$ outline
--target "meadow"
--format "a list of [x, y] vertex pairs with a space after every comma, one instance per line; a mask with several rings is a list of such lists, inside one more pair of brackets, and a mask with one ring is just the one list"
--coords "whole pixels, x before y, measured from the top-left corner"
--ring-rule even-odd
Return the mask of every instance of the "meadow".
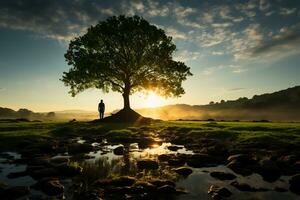
[[[42, 191], [39, 195], [45, 197], [54, 196], [58, 198], [77, 199], [123, 199], [129, 196], [135, 199], [201, 199], [221, 199], [229, 197], [236, 199], [299, 199], [300, 147], [300, 123], [258, 122], [227, 122], [205, 121], [154, 121], [148, 124], [130, 123], [78, 122], [53, 121], [43, 122], [26, 122], [14, 120], [7, 121], [3, 120], [0, 123], [0, 192], [2, 196], [15, 199], [25, 196], [31, 198], [36, 196], [36, 190]], [[165, 192], [165, 196], [160, 195]]]
[[183, 137], [183, 141], [188, 138], [195, 139], [208, 138], [220, 140], [222, 142], [229, 143], [233, 146], [252, 144], [252, 145], [259, 144], [266, 147], [270, 145], [275, 146], [278, 148], [285, 147], [300, 147], [300, 123], [263, 122], [218, 122], [196, 121], [158, 121], [147, 125], [143, 124], [127, 123], [103, 123], [81, 122], [66, 122], [62, 121], [54, 122], [12, 122], [4, 120], [0, 122], [0, 149], [7, 150], [12, 150], [18, 146], [16, 145], [24, 140], [43, 138], [52, 138], [67, 137], [68, 135], [84, 137], [99, 136], [108, 136], [108, 132], [113, 137], [122, 137], [131, 136], [139, 134], [139, 128], [145, 135], [150, 133], [142, 130], [149, 129], [156, 133], [156, 136], [164, 140], [174, 137]]

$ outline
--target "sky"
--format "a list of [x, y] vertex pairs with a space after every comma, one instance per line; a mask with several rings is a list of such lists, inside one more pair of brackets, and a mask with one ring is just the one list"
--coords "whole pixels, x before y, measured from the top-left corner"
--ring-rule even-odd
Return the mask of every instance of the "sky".
[[[136, 15], [141, 16], [151, 23], [165, 30], [166, 34], [172, 37], [177, 47], [174, 57], [175, 60], [182, 61], [191, 68], [192, 76], [182, 84], [186, 93], [179, 98], [159, 99], [159, 105], [184, 103], [193, 105], [206, 104], [211, 101], [229, 100], [244, 97], [250, 98], [256, 94], [268, 93], [295, 86], [300, 84], [300, 0], [260, 0], [240, 1], [190, 0], [174, 1], [162, 0], [158, 1], [150, 0], [140, 1], [118, 0], [73, 0], [0, 0], [0, 107], [8, 107], [13, 109], [26, 108], [36, 111], [43, 112], [74, 109], [95, 111], [100, 98], [105, 100], [107, 111], [111, 111], [123, 107], [123, 102], [121, 94], [111, 92], [107, 94], [95, 89], [90, 89], [81, 93], [74, 97], [68, 94], [69, 89], [59, 80], [64, 72], [70, 68], [65, 61], [64, 55], [72, 38], [84, 34], [87, 28], [111, 16], [123, 14], [129, 16]], [[131, 107], [136, 108], [147, 107], [148, 96], [140, 93], [131, 96]]]

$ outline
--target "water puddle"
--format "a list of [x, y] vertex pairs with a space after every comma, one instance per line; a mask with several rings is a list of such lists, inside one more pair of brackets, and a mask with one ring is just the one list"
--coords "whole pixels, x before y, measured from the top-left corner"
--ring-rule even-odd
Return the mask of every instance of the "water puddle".
[[[155, 178], [173, 180], [176, 184], [176, 188], [183, 188], [189, 193], [176, 196], [176, 199], [183, 200], [209, 199], [207, 192], [209, 188], [212, 184], [227, 187], [233, 194], [229, 199], [245, 200], [256, 199], [266, 199], [279, 200], [286, 199], [295, 200], [300, 197], [290, 192], [279, 192], [273, 190], [277, 187], [287, 189], [287, 191], [289, 186], [288, 181], [289, 177], [284, 176], [275, 182], [271, 183], [265, 182], [260, 175], [254, 174], [245, 177], [236, 174], [224, 165], [213, 167], [191, 168], [194, 172], [187, 177], [178, 176], [174, 171], [175, 167], [170, 165], [166, 162], [159, 162], [158, 156], [164, 154], [170, 155], [193, 154], [193, 151], [188, 150], [182, 145], [173, 145], [170, 143], [161, 143], [153, 144], [145, 148], [140, 148], [139, 143], [134, 143], [126, 145], [118, 144], [108, 144], [105, 140], [100, 143], [95, 142], [91, 145], [98, 150], [88, 153], [83, 157], [72, 157], [71, 155], [65, 154], [54, 156], [53, 158], [63, 157], [70, 158], [72, 163], [83, 167], [83, 173], [80, 178], [85, 180], [86, 183], [91, 183], [98, 179], [114, 176], [126, 175], [133, 176], [139, 179]], [[29, 176], [25, 176], [11, 179], [7, 177], [8, 173], [25, 171], [26, 164], [14, 164], [7, 161], [21, 158], [19, 154], [12, 152], [6, 152], [0, 156], [0, 182], [3, 182], [10, 186], [31, 186], [37, 182]], [[210, 176], [209, 173], [213, 171], [227, 172], [236, 175], [237, 178], [235, 180], [241, 183], [246, 183], [256, 188], [264, 188], [269, 190], [262, 192], [242, 192], [230, 185], [232, 181], [221, 181]], [[159, 170], [142, 171], [137, 168], [137, 162], [142, 159], [149, 159], [157, 161], [159, 164]], [[67, 190], [72, 184], [72, 179], [65, 179], [61, 181], [65, 186]], [[113, 150], [119, 147], [123, 147], [125, 152], [120, 155], [116, 155]], [[31, 194], [46, 196], [41, 192], [32, 189]], [[87, 142], [77, 137], [77, 142], [82, 144]], [[72, 198], [67, 193], [66, 198]]]

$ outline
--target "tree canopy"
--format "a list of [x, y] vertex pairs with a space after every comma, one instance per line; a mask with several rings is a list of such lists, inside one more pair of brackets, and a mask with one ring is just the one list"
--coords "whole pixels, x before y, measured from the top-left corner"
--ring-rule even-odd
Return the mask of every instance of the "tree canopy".
[[124, 109], [130, 108], [129, 96], [137, 91], [148, 90], [152, 90], [165, 97], [177, 97], [185, 93], [181, 83], [188, 77], [192, 75], [189, 68], [182, 62], [174, 61], [172, 55], [176, 49], [176, 45], [172, 42], [172, 38], [166, 35], [164, 31], [151, 24], [144, 19], [138, 16], [128, 17], [122, 15], [111, 17], [104, 21], [100, 21], [97, 25], [89, 27], [85, 34], [72, 40], [65, 55], [66, 60], [71, 67], [68, 72], [64, 72], [62, 80], [66, 86], [70, 86], [70, 93], [74, 96], [85, 89], [92, 88], [96, 88], [101, 89], [105, 92], [113, 91], [122, 93], [124, 100]]

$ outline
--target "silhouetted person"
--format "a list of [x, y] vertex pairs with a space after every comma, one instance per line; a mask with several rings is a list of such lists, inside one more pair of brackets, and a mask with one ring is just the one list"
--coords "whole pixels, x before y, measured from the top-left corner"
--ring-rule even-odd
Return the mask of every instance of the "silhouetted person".
[[100, 119], [103, 119], [104, 117], [105, 107], [105, 103], [104, 105], [103, 101], [102, 99], [98, 105], [98, 109], [100, 117]]

